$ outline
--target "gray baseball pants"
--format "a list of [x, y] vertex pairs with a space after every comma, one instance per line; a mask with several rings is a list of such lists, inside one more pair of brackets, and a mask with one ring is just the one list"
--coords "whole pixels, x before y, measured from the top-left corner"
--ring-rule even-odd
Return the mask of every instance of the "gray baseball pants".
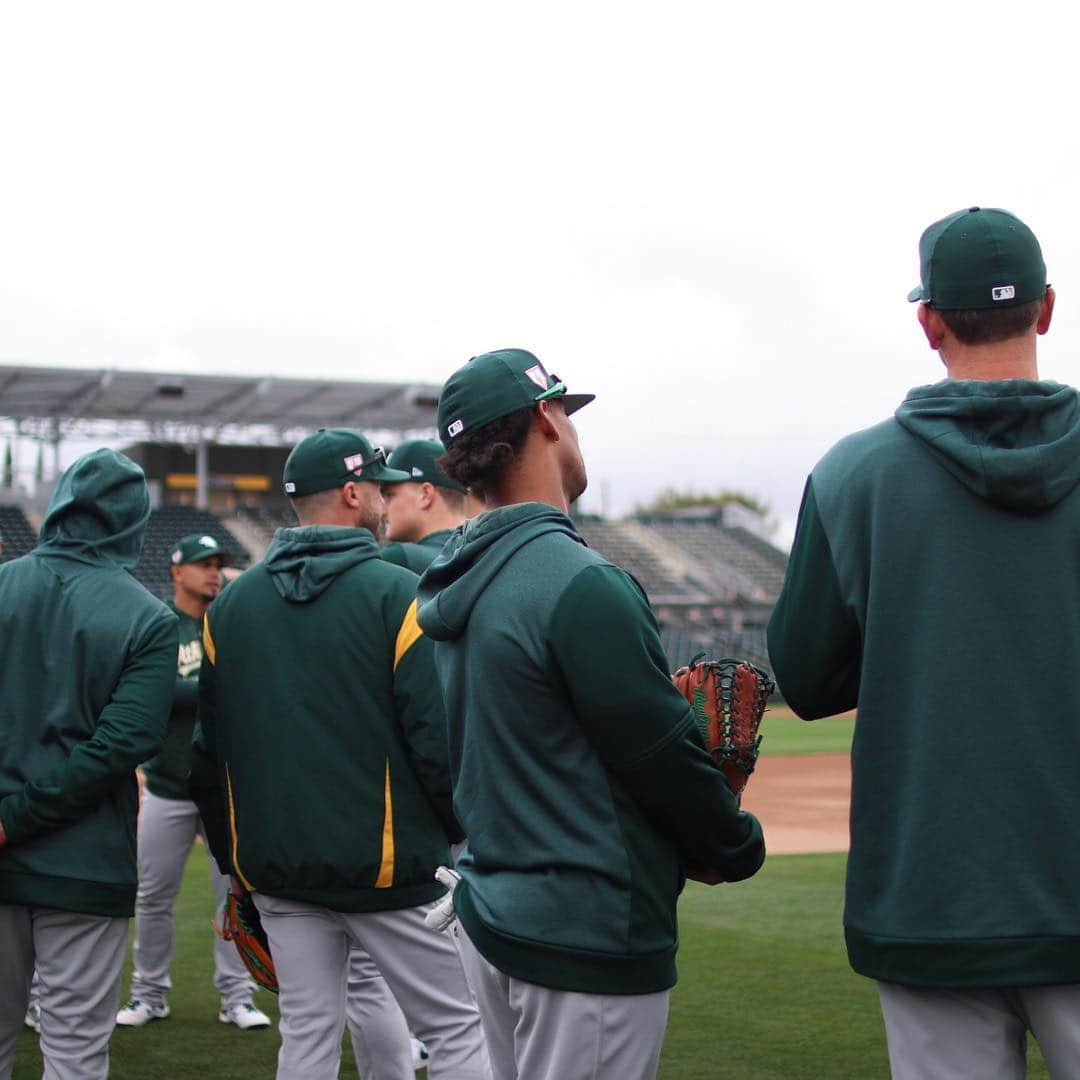
[[351, 1041], [359, 1073], [363, 1080], [414, 1080], [410, 1038], [406, 1018], [379, 969], [365, 951], [355, 947], [350, 948], [347, 979], [346, 1016]]
[[279, 984], [281, 1046], [277, 1074], [278, 1080], [337, 1080], [343, 1032], [350, 944], [364, 949], [381, 972], [415, 1033], [429, 1049], [428, 1077], [434, 1080], [492, 1080], [479, 1017], [472, 1002], [458, 953], [450, 940], [429, 930], [422, 919], [432, 905], [390, 911], [348, 914], [255, 892], [254, 898], [274, 955]]
[[953, 989], [918, 988], [879, 981], [878, 987], [886, 1031], [893, 1080], [965, 1080], [985, 1077], [997, 1080], [1022, 1080], [1026, 1075], [1027, 1031], [1032, 1031], [1054, 1080], [1070, 1080], [1080, 1075], [1080, 984], [1023, 988]]
[[494, 1072], [498, 1080], [652, 1080], [656, 1075], [668, 1015], [669, 991], [640, 995], [602, 995], [555, 990], [510, 977], [493, 966], [479, 953], [457, 921], [457, 932], [468, 976], [480, 1010]]
[[43, 1080], [105, 1080], [109, 1070], [108, 1046], [118, 1006], [120, 975], [127, 938], [128, 920], [77, 914], [48, 908], [0, 905], [0, 1080], [10, 1079], [17, 1039], [22, 1028], [29, 999], [31, 981], [36, 968], [41, 984], [41, 1048], [44, 1061]]
[[[138, 826], [138, 860], [139, 882], [136, 903], [131, 996], [153, 1004], [162, 1004], [172, 985], [169, 973], [174, 949], [174, 904], [180, 889], [187, 859], [201, 826], [198, 809], [192, 801], [162, 798], [144, 789], [141, 802]], [[222, 1009], [251, 1002], [255, 987], [233, 944], [214, 936], [214, 985], [220, 994]], [[220, 926], [221, 914], [229, 884], [207, 849], [216, 907], [215, 920]]]

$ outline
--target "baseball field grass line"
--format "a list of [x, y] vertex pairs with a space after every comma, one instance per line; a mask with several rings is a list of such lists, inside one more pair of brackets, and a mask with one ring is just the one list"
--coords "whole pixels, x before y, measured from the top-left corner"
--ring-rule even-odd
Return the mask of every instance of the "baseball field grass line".
[[770, 706], [764, 717], [760, 730], [762, 741], [760, 751], [762, 755], [793, 755], [823, 753], [850, 752], [855, 722], [855, 713], [851, 712], [812, 722], [801, 721], [787, 706]]
[[[762, 871], [747, 883], [709, 887], [690, 882], [680, 903], [679, 982], [672, 994], [669, 1023], [660, 1070], [660, 1080], [872, 1080], [889, 1076], [884, 1036], [874, 984], [850, 972], [844, 950], [841, 925], [845, 855], [797, 855], [770, 857]], [[170, 1018], [142, 1029], [116, 1031], [111, 1044], [111, 1080], [257, 1080], [274, 1077], [279, 1040], [276, 1029], [242, 1032], [217, 1022], [218, 999], [211, 982], [210, 889], [204, 853], [196, 850], [189, 862], [179, 903]], [[42, 1072], [35, 1036], [25, 1031], [20, 1040], [12, 1080], [38, 1080]], [[346, 1037], [340, 1076], [346, 1080], [358, 1077]], [[1045, 1080], [1049, 1074], [1033, 1046], [1028, 1076]], [[256, 1002], [277, 1021], [276, 998], [261, 991]]]

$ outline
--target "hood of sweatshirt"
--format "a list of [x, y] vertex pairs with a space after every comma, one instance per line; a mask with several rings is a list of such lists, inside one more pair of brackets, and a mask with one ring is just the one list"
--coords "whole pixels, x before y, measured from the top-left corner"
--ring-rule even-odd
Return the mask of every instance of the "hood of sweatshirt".
[[530, 502], [510, 505], [482, 513], [455, 530], [443, 549], [421, 577], [418, 593], [419, 605], [418, 620], [426, 635], [436, 640], [453, 640], [463, 633], [477, 599], [488, 585], [500, 574], [508, 561], [524, 546], [541, 536], [559, 531], [579, 543], [585, 544], [568, 516], [550, 505]]
[[1080, 395], [1075, 389], [1050, 381], [1011, 380], [991, 381], [946, 380], [936, 384], [912, 389], [894, 415], [901, 426], [924, 444], [944, 468], [981, 498], [1014, 512], [1032, 514], [1045, 511], [1066, 497], [1080, 481]]
[[379, 549], [373, 535], [368, 529], [343, 526], [316, 525], [277, 530], [266, 552], [264, 563], [279, 594], [288, 601], [299, 603], [310, 602], [325, 592], [342, 573], [367, 560], [379, 558]]
[[135, 568], [141, 554], [146, 525], [150, 516], [149, 493], [142, 468], [126, 456], [110, 449], [100, 449], [82, 456], [67, 469], [58, 482], [42, 525], [37, 551], [92, 563], [109, 562], [129, 570]]

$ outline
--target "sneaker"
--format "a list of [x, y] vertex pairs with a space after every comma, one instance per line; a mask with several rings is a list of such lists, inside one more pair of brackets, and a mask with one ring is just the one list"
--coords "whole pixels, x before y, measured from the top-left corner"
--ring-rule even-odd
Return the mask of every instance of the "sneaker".
[[410, 1036], [410, 1040], [412, 1056], [412, 1065], [414, 1072], [426, 1067], [429, 1059], [429, 1054], [424, 1044], [414, 1036]]
[[132, 1027], [141, 1027], [153, 1020], [164, 1019], [168, 1017], [170, 1013], [167, 1003], [154, 1004], [133, 997], [117, 1012], [116, 1021], [117, 1026]]
[[26, 1027], [40, 1034], [41, 1029], [40, 1020], [40, 1007], [36, 1002], [29, 1006], [25, 1015], [24, 1022]]
[[270, 1017], [250, 1003], [246, 1003], [225, 1008], [220, 1011], [218, 1019], [221, 1023], [233, 1024], [243, 1030], [265, 1028], [270, 1026], [271, 1022]]

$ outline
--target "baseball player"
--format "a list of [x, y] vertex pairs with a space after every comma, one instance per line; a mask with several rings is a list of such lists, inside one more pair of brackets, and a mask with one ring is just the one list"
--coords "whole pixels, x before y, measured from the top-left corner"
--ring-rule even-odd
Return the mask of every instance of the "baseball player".
[[[400, 443], [389, 456], [388, 465], [407, 478], [382, 481], [385, 535], [390, 542], [381, 550], [384, 559], [420, 574], [439, 552], [451, 533], [464, 519], [465, 489], [444, 475], [436, 463], [445, 451], [437, 440], [411, 440]], [[363, 951], [355, 948], [350, 957], [346, 1014], [352, 1044], [361, 1075], [374, 1077], [378, 1069], [403, 1051], [402, 1043], [389, 1038], [397, 1023], [388, 1017], [395, 1003], [386, 1001], [380, 973]], [[413, 1069], [422, 1067], [428, 1056], [426, 1047], [417, 1039], [409, 1038], [409, 1052]]]
[[893, 1077], [1023, 1077], [1028, 1029], [1034, 1033], [1053, 1076], [1077, 1076], [1080, 1048], [1080, 878], [1071, 856], [1071, 826], [1080, 810], [1074, 763], [1080, 759], [1080, 401], [1076, 389], [1038, 378], [1036, 341], [1050, 326], [1054, 303], [1039, 243], [1027, 226], [1007, 211], [972, 207], [932, 224], [920, 238], [921, 283], [911, 294], [925, 338], [945, 365], [945, 380], [911, 390], [891, 419], [842, 440], [815, 466], [806, 487], [786, 581], [768, 628], [771, 659], [785, 699], [806, 720], [858, 707], [852, 762], [851, 840], [844, 921], [849, 958], [854, 970], [878, 981]]
[[765, 858], [761, 829], [755, 817], [743, 812], [702, 742], [687, 702], [672, 685], [654, 617], [638, 583], [585, 545], [567, 514], [570, 505], [586, 488], [586, 473], [571, 415], [593, 397], [573, 394], [534, 355], [516, 348], [480, 355], [449, 377], [437, 411], [445, 474], [484, 496], [486, 511], [459, 530], [421, 578], [419, 620], [426, 634], [436, 639], [436, 668], [447, 708], [454, 807], [469, 841], [456, 866], [461, 876], [454, 897], [495, 1072], [501, 1078], [644, 1078], [656, 1075], [678, 948], [675, 903], [689, 868], [705, 881], [735, 881], [754, 874]]
[[60, 1080], [92, 1080], [108, 1074], [108, 1041], [115, 1022], [122, 962], [136, 893], [136, 767], [162, 746], [173, 690], [177, 649], [177, 617], [128, 573], [138, 561], [150, 508], [145, 478], [138, 465], [112, 450], [99, 450], [81, 457], [64, 473], [52, 497], [36, 549], [0, 568], [0, 865], [0, 1078], [10, 1078], [17, 1036], [25, 1021], [32, 973], [39, 974], [41, 1043], [46, 1076]]
[[338, 1076], [349, 945], [359, 945], [371, 957], [430, 1053], [429, 1076], [470, 1080], [490, 1077], [480, 1024], [457, 953], [450, 941], [427, 930], [423, 917], [442, 891], [432, 875], [448, 857], [448, 841], [461, 835], [450, 805], [443, 709], [437, 685], [430, 676], [431, 646], [415, 622], [416, 575], [381, 559], [375, 537], [384, 511], [378, 484], [405, 477], [387, 467], [384, 454], [356, 430], [320, 430], [297, 445], [286, 462], [284, 482], [301, 527], [278, 530], [262, 562], [229, 586], [206, 614], [199, 717], [192, 781], [215, 857], [254, 896], [274, 957], [280, 989], [282, 1043], [277, 1074], [280, 1080], [329, 1080]]
[[[119, 1027], [138, 1027], [169, 1015], [168, 995], [174, 936], [174, 906], [190, 851], [201, 830], [199, 814], [188, 787], [191, 745], [198, 697], [198, 675], [202, 659], [202, 618], [222, 586], [221, 571], [229, 556], [211, 535], [193, 534], [179, 539], [170, 555], [173, 596], [172, 608], [179, 618], [179, 645], [174, 699], [165, 744], [160, 753], [144, 766], [145, 780], [138, 825], [139, 888], [136, 901], [131, 997], [115, 1017]], [[214, 984], [220, 995], [219, 1021], [244, 1029], [269, 1027], [270, 1018], [253, 1004], [254, 985], [231, 942], [214, 938]], [[209, 857], [211, 878], [219, 919], [229, 882]]]
[[382, 483], [382, 493], [385, 505], [385, 535], [389, 542], [383, 549], [381, 557], [421, 574], [439, 552], [451, 534], [465, 519], [466, 488], [445, 475], [436, 463], [446, 451], [437, 440], [412, 440], [401, 443], [390, 455], [389, 465], [408, 476], [407, 480]]

